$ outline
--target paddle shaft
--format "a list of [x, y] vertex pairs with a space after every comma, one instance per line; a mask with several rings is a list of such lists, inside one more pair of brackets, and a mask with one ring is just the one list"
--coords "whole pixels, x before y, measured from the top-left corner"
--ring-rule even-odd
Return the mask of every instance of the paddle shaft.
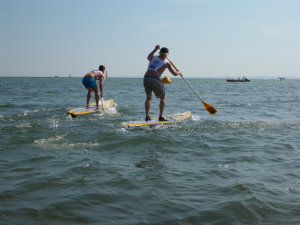
[[[100, 97], [101, 99], [102, 112], [104, 110], [103, 99], [103, 97]], [[100, 80], [98, 82], [97, 89], [99, 93]], [[100, 100], [98, 103], [99, 105]], [[100, 94], [101, 96], [101, 91]]]
[[[191, 85], [184, 77], [181, 73], [180, 75], [183, 79], [194, 92], [201, 101], [204, 102], [202, 98], [200, 96]], [[176, 66], [174, 65], [172, 61], [168, 59], [168, 60], [176, 70], [178, 70]]]
[[189, 86], [194, 92], [201, 101], [204, 102], [203, 100], [199, 95], [190, 84], [183, 76], [181, 73], [180, 75], [183, 79]]

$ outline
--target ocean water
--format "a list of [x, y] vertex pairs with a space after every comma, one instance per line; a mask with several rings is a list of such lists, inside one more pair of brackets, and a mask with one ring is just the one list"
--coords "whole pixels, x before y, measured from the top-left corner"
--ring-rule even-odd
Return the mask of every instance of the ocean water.
[[[162, 224], [212, 224], [216, 225], [255, 224], [300, 224], [300, 80], [253, 80], [249, 83], [228, 83], [221, 79], [188, 79], [204, 100], [218, 109], [218, 115], [210, 115], [204, 109], [201, 103], [181, 78], [174, 79], [172, 84], [166, 85], [167, 95], [167, 104], [164, 114], [192, 111], [192, 118], [177, 124], [139, 128], [127, 128], [120, 125], [123, 121], [143, 120], [145, 96], [141, 78], [110, 78], [105, 83], [105, 99], [113, 98], [117, 105], [104, 112], [71, 118], [66, 113], [68, 109], [85, 105], [86, 92], [81, 83], [81, 78], [1, 78], [0, 85], [0, 224], [111, 224], [115, 225]], [[159, 101], [154, 97], [151, 110], [151, 116], [157, 116]]]

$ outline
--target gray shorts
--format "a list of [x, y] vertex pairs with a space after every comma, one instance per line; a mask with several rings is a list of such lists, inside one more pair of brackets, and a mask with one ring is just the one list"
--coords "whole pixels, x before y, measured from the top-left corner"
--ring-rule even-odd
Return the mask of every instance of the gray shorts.
[[163, 84], [159, 79], [146, 77], [145, 76], [144, 81], [145, 92], [147, 96], [152, 96], [152, 91], [153, 91], [156, 97], [159, 98], [164, 97], [165, 95], [165, 88]]

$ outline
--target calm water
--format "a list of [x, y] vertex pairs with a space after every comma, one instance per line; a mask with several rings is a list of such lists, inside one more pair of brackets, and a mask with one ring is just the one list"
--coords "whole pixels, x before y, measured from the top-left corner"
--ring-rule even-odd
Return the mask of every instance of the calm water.
[[[142, 128], [126, 128], [119, 126], [121, 122], [144, 118], [144, 92], [141, 79], [127, 79], [111, 78], [105, 82], [105, 99], [114, 98], [118, 105], [104, 113], [82, 116], [74, 119], [65, 114], [68, 109], [85, 105], [86, 92], [81, 83], [81, 78], [0, 78], [0, 224], [126, 224], [218, 224], [222, 225], [243, 224], [300, 224], [300, 80], [253, 80], [249, 83], [228, 83], [220, 79], [193, 79], [189, 80], [205, 101], [216, 107], [220, 112], [216, 115], [208, 114], [186, 84], [180, 79], [173, 79], [173, 83], [167, 86], [167, 106], [164, 114], [192, 111], [192, 118], [180, 124]], [[157, 116], [159, 100], [153, 99], [152, 116]]]

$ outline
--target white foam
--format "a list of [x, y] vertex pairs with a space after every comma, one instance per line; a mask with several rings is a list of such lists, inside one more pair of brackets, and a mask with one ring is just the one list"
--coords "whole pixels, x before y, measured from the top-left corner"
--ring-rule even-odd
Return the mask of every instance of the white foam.
[[66, 135], [59, 135], [49, 138], [42, 139], [36, 140], [35, 139], [34, 144], [44, 147], [48, 147], [60, 149], [71, 148], [76, 148], [85, 149], [91, 147], [96, 147], [100, 145], [99, 143], [94, 143], [90, 142], [84, 143], [68, 143], [62, 142], [65, 138]]
[[200, 116], [196, 115], [191, 115], [191, 120], [194, 121], [200, 121]]
[[27, 109], [24, 113], [16, 115], [19, 117], [24, 117], [28, 115], [29, 111]]
[[118, 116], [119, 114], [116, 108], [117, 105], [115, 103], [114, 105], [108, 108], [104, 109], [104, 111], [100, 110], [98, 112], [94, 113], [95, 116], [99, 118], [99, 117], [104, 118], [106, 116]]
[[59, 125], [58, 121], [55, 120], [54, 119], [50, 125], [51, 128], [57, 128]]
[[29, 128], [33, 126], [29, 123], [24, 123], [26, 124], [22, 124], [16, 125], [16, 128]]
[[40, 145], [50, 145], [55, 142], [61, 140], [63, 140], [65, 135], [60, 135], [46, 139], [43, 139], [35, 140], [34, 143]]
[[126, 132], [127, 130], [127, 129], [123, 127], [116, 130], [119, 132]]
[[219, 164], [218, 167], [221, 168], [229, 168], [231, 166], [228, 164]]
[[21, 114], [17, 114], [18, 117], [24, 117], [29, 115], [30, 114], [39, 112], [44, 111], [46, 110], [40, 109], [36, 109], [34, 110], [26, 110], [22, 113]]
[[87, 168], [91, 166], [91, 165], [92, 164], [88, 163], [84, 165], [83, 168]]
[[295, 190], [295, 188], [291, 187], [283, 189], [287, 192], [294, 192]]
[[105, 109], [103, 113], [109, 115], [114, 115], [118, 114], [117, 109], [117, 104], [114, 104], [114, 105], [106, 109]]

